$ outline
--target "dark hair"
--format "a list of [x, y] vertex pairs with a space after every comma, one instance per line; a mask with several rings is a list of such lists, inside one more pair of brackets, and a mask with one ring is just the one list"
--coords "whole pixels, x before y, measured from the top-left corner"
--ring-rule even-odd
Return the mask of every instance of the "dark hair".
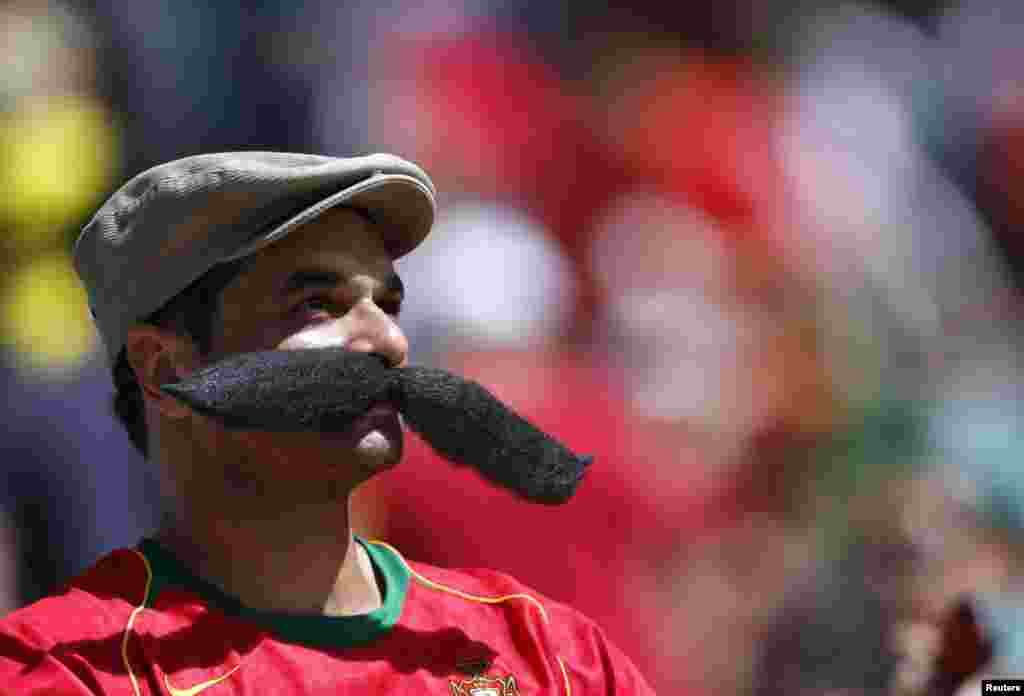
[[[194, 341], [201, 354], [206, 355], [211, 348], [214, 324], [219, 314], [219, 298], [222, 291], [244, 269], [244, 258], [215, 266], [152, 314], [144, 318], [142, 322], [187, 335]], [[113, 399], [113, 413], [125, 428], [133, 445], [144, 457], [148, 456], [148, 435], [142, 391], [134, 371], [127, 359], [126, 349], [122, 347], [113, 369], [115, 392]]]

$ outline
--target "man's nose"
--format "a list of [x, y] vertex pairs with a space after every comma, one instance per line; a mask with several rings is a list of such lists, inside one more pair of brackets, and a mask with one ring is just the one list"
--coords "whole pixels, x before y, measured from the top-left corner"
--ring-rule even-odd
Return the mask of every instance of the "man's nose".
[[349, 350], [378, 354], [385, 358], [391, 367], [401, 367], [407, 364], [409, 347], [407, 338], [393, 317], [385, 312], [371, 300], [362, 300], [352, 307], [346, 317], [349, 330], [345, 348]]

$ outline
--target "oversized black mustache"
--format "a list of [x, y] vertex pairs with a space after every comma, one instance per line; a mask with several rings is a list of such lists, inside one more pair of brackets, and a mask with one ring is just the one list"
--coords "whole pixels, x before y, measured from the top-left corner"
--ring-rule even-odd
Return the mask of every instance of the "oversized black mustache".
[[160, 387], [202, 414], [215, 418], [228, 428], [288, 432], [303, 431], [342, 432], [375, 404], [390, 403], [433, 449], [452, 463], [471, 466], [492, 482], [509, 489], [529, 501], [550, 504], [564, 503], [573, 495], [593, 457], [577, 455], [509, 409], [481, 385], [441, 369], [422, 367], [388, 368], [378, 356], [335, 348], [268, 351], [235, 355], [196, 372], [184, 380]]

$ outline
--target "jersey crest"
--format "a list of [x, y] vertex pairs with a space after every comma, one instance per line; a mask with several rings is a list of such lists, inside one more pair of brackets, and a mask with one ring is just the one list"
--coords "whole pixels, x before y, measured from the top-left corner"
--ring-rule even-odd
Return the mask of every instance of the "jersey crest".
[[492, 677], [478, 675], [469, 679], [449, 681], [450, 696], [520, 696], [513, 676], [509, 675], [504, 678]]

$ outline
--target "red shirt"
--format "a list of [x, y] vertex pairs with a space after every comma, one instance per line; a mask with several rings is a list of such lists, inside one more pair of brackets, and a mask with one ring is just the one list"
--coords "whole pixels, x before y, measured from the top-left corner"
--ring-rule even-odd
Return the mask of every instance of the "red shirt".
[[673, 574], [687, 548], [729, 514], [718, 487], [700, 483], [701, 460], [658, 432], [646, 437], [644, 427], [629, 414], [623, 394], [608, 373], [573, 354], [546, 354], [536, 351], [483, 351], [448, 356], [447, 368], [480, 382], [518, 413], [577, 452], [596, 456], [572, 501], [560, 506], [536, 506], [484, 482], [470, 467], [453, 467], [413, 434], [407, 436], [402, 463], [374, 481], [374, 492], [385, 509], [386, 530], [384, 534], [412, 557], [447, 567], [500, 567], [546, 595], [576, 607], [592, 619], [627, 653], [659, 691], [693, 694], [686, 661], [679, 658], [665, 632], [686, 630], [665, 623], [676, 607], [669, 591], [650, 592], [649, 588], [673, 586]]
[[167, 551], [147, 539], [135, 550], [116, 550], [69, 584], [66, 591], [9, 614], [0, 624], [0, 694], [157, 694], [164, 696], [232, 695], [391, 694], [482, 696], [654, 693], [631, 663], [587, 618], [570, 608], [537, 595], [508, 576], [485, 570], [449, 570], [407, 561], [385, 543], [359, 541], [368, 551], [382, 589], [383, 606], [370, 614], [340, 617], [257, 612], [194, 575]]

